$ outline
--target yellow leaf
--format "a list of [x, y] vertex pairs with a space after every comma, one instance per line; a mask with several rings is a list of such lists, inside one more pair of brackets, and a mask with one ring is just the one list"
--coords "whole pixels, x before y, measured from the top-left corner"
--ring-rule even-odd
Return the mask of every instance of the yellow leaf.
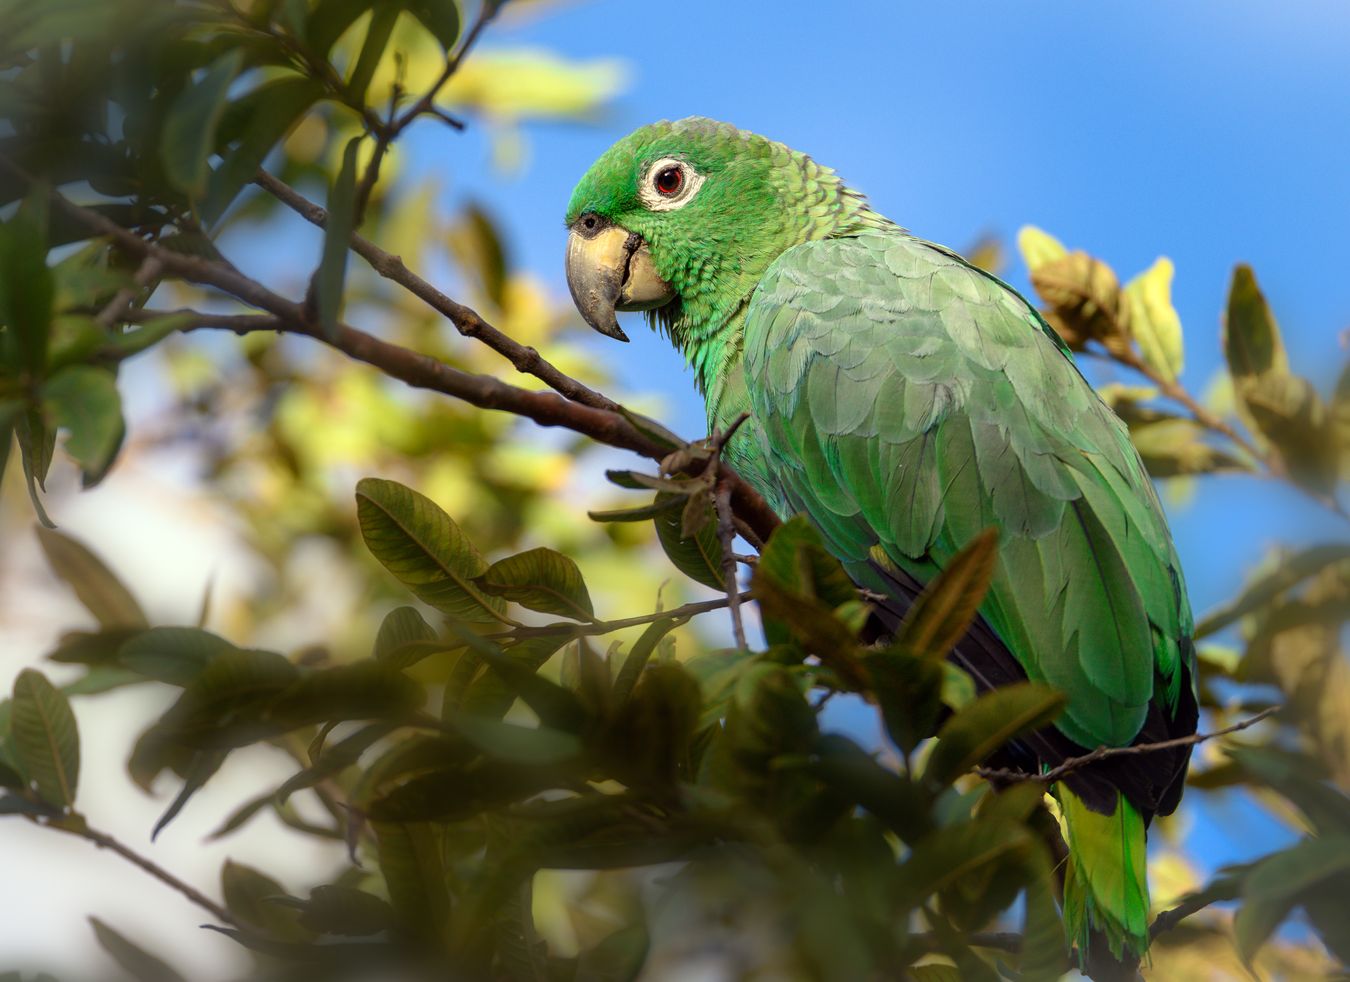
[[1067, 249], [1059, 240], [1035, 226], [1027, 225], [1018, 230], [1017, 237], [1017, 245], [1029, 272], [1033, 272], [1040, 267], [1064, 258], [1067, 254]]
[[1130, 281], [1123, 290], [1131, 310], [1130, 325], [1144, 361], [1164, 378], [1172, 382], [1180, 375], [1184, 362], [1182, 326], [1171, 299], [1171, 288], [1175, 266], [1167, 256], [1158, 258], [1150, 268]]

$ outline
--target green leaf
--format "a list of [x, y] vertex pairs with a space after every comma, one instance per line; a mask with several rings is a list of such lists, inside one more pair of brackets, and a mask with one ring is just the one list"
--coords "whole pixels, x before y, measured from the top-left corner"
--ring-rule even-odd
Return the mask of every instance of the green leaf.
[[24, 372], [36, 379], [45, 373], [54, 288], [52, 274], [47, 265], [47, 233], [21, 213], [0, 225], [0, 322], [9, 328], [0, 333], [0, 369], [9, 364], [17, 372]]
[[1016, 239], [1018, 248], [1029, 272], [1034, 272], [1039, 268], [1062, 259], [1068, 254], [1067, 250], [1059, 240], [1035, 226], [1027, 225], [1018, 230]]
[[445, 51], [450, 52], [459, 36], [461, 24], [460, 12], [456, 0], [405, 0], [408, 11], [435, 37]]
[[308, 17], [305, 28], [305, 33], [310, 48], [322, 58], [327, 58], [332, 47], [363, 13], [375, 6], [377, 0], [319, 0]]
[[923, 774], [925, 782], [937, 787], [945, 787], [1019, 734], [1039, 729], [1051, 723], [1061, 712], [1066, 702], [1064, 694], [1047, 685], [1025, 682], [997, 689], [984, 695], [955, 713], [939, 730], [938, 743], [928, 761]]
[[488, 618], [503, 620], [504, 601], [484, 595], [474, 581], [488, 567], [472, 544], [448, 515], [425, 496], [392, 481], [367, 478], [357, 484], [358, 518], [367, 547], [380, 562], [423, 601], [454, 618], [479, 623]]
[[415, 608], [408, 606], [401, 606], [389, 612], [382, 621], [376, 637], [373, 656], [378, 660], [390, 660], [399, 661], [399, 651], [406, 646], [419, 643], [434, 642], [436, 638], [435, 632]]
[[514, 763], [544, 766], [555, 765], [577, 757], [581, 750], [581, 741], [573, 734], [544, 727], [537, 728], [520, 726], [485, 717], [458, 715], [448, 720], [449, 725], [475, 745], [491, 756]]
[[230, 111], [245, 110], [242, 132], [237, 145], [225, 153], [221, 165], [210, 175], [208, 199], [203, 209], [203, 216], [209, 225], [221, 216], [243, 188], [249, 183], [270, 152], [296, 122], [324, 93], [323, 86], [315, 79], [289, 76], [267, 82], [232, 104]]
[[209, 158], [215, 148], [217, 127], [225, 110], [229, 89], [243, 65], [243, 51], [231, 50], [212, 63], [199, 80], [183, 89], [173, 101], [164, 120], [160, 152], [165, 174], [172, 185], [192, 198], [199, 198], [206, 192], [210, 173]]
[[508, 656], [498, 646], [458, 625], [452, 623], [448, 628], [467, 645], [476, 657], [480, 658], [499, 676], [506, 687], [530, 707], [545, 726], [573, 733], [580, 731], [589, 715], [576, 693], [538, 675], [536, 670], [542, 662], [537, 657], [541, 650], [530, 646], [526, 651], [530, 657], [519, 659]]
[[615, 679], [612, 690], [612, 697], [616, 703], [621, 703], [628, 698], [648, 662], [663, 638], [684, 621], [678, 618], [665, 618], [654, 622], [646, 628], [625, 659]]
[[340, 170], [330, 189], [327, 201], [327, 216], [320, 264], [314, 275], [314, 288], [320, 324], [326, 337], [330, 340], [336, 338], [342, 309], [351, 237], [356, 222], [356, 160], [361, 137], [354, 137], [345, 147]]
[[148, 623], [142, 609], [129, 591], [97, 556], [76, 539], [58, 531], [40, 528], [35, 530], [40, 544], [54, 572], [72, 588], [82, 603], [105, 629], [146, 627]]
[[1227, 312], [1224, 321], [1223, 341], [1230, 371], [1236, 382], [1269, 373], [1288, 374], [1289, 366], [1278, 325], [1255, 279], [1253, 270], [1246, 263], [1235, 266], [1229, 290]]
[[1280, 558], [1276, 565], [1245, 585], [1242, 591], [1236, 598], [1205, 615], [1196, 625], [1195, 636], [1197, 640], [1212, 635], [1245, 616], [1260, 610], [1303, 581], [1337, 564], [1350, 563], [1350, 544], [1329, 543], [1314, 546]]
[[931, 658], [944, 658], [960, 640], [976, 616], [987, 592], [997, 560], [998, 531], [991, 527], [983, 531], [961, 550], [925, 588], [907, 613], [897, 632], [896, 643]]
[[856, 588], [838, 561], [828, 552], [818, 531], [802, 516], [796, 516], [775, 529], [756, 567], [757, 576], [770, 578], [792, 593], [804, 599], [817, 599], [832, 609], [857, 599]]
[[912, 844], [931, 832], [932, 822], [929, 813], [929, 797], [911, 780], [885, 768], [853, 742], [838, 734], [828, 734], [818, 741], [809, 771], [838, 794], [858, 804], [887, 825], [905, 843]]
[[83, 487], [91, 487], [102, 481], [121, 446], [125, 431], [120, 398], [113, 373], [107, 370], [84, 365], [74, 365], [60, 371], [44, 384], [42, 391], [45, 408], [55, 426], [68, 432], [65, 449], [83, 470]]
[[366, 936], [393, 929], [396, 925], [396, 915], [393, 909], [385, 900], [359, 889], [339, 884], [327, 884], [312, 888], [308, 901], [303, 903], [299, 920], [301, 926], [316, 933], [347, 936]]
[[[477, 673], [459, 693], [447, 686], [443, 718], [449, 718], [450, 713], [459, 712], [480, 716], [502, 717], [516, 699], [516, 693], [498, 670], [490, 669]], [[569, 638], [569, 634], [558, 632], [545, 635], [525, 638], [502, 651], [503, 657], [520, 668], [534, 674]], [[475, 654], [465, 654], [465, 662], [476, 666], [480, 660]]]
[[661, 492], [657, 496], [653, 507], [670, 504], [671, 510], [661, 510], [653, 517], [660, 545], [677, 569], [696, 581], [717, 590], [725, 590], [725, 583], [722, 571], [722, 546], [717, 534], [715, 522], [706, 522], [695, 536], [683, 537], [683, 519], [681, 511], [674, 508], [675, 504], [682, 506], [686, 503], [684, 496]]
[[46, 528], [55, 528], [42, 505], [37, 489], [42, 488], [53, 456], [56, 432], [54, 428], [47, 427], [40, 412], [29, 409], [19, 415], [14, 431], [20, 448], [22, 464], [29, 496], [39, 522]]
[[111, 957], [121, 969], [138, 982], [182, 982], [184, 976], [162, 959], [139, 946], [98, 918], [90, 916], [89, 920], [99, 944]]
[[401, 2], [391, 2], [387, 1], [371, 5], [372, 12], [365, 37], [355, 65], [348, 80], [348, 88], [354, 100], [363, 101], [367, 90], [382, 58], [399, 16], [405, 5]]
[[168, 824], [172, 822], [195, 794], [200, 790], [219, 769], [225, 758], [225, 752], [216, 750], [204, 750], [194, 754], [185, 774], [184, 782], [178, 793], [157, 821], [151, 832], [152, 843]]
[[272, 652], [232, 649], [217, 655], [190, 681], [177, 701], [163, 716], [157, 726], [166, 737], [189, 747], [222, 747], [249, 742], [272, 728], [264, 725], [262, 712], [297, 680], [300, 671], [284, 657]]
[[536, 611], [556, 614], [577, 620], [588, 621], [594, 619], [593, 605], [579, 567], [572, 559], [551, 549], [536, 548], [495, 562], [474, 581], [484, 593], [511, 601]]
[[296, 792], [316, 785], [327, 778], [334, 777], [357, 762], [363, 753], [394, 730], [394, 725], [387, 723], [375, 723], [363, 727], [332, 746], [308, 767], [298, 772], [282, 784], [271, 797], [279, 803], [283, 803]]
[[873, 690], [882, 710], [884, 724], [891, 738], [906, 756], [912, 753], [921, 741], [932, 736], [945, 709], [942, 699], [942, 689], [945, 676], [942, 661], [916, 654], [906, 646], [892, 645], [883, 651], [868, 655], [864, 660], [864, 665], [873, 683]]
[[1175, 266], [1166, 256], [1158, 258], [1150, 268], [1133, 279], [1124, 287], [1124, 294], [1129, 305], [1131, 331], [1139, 347], [1143, 360], [1163, 378], [1173, 382], [1179, 377], [1184, 365], [1184, 351], [1181, 321], [1172, 303], [1171, 290]]
[[254, 868], [227, 859], [221, 870], [222, 895], [227, 909], [246, 927], [251, 928], [269, 938], [287, 941], [299, 941], [311, 939], [311, 932], [300, 925], [300, 912], [275, 902], [274, 898], [285, 896], [286, 892], [278, 881]]
[[420, 936], [440, 937], [446, 929], [450, 908], [445, 855], [440, 831], [428, 822], [396, 822], [374, 821], [372, 825], [377, 837], [380, 869], [391, 901], [404, 923]]
[[61, 808], [73, 807], [78, 784], [80, 757], [79, 737], [75, 718], [67, 698], [35, 669], [23, 669], [14, 682], [10, 727], [20, 767], [35, 783], [39, 794], [46, 802]]
[[157, 627], [137, 634], [121, 645], [117, 657], [120, 664], [151, 679], [179, 686], [189, 686], [217, 656], [238, 650], [235, 646], [214, 634], [200, 629], [179, 627]]
[[1234, 929], [1240, 954], [1249, 963], [1270, 935], [1292, 908], [1300, 902], [1300, 895], [1331, 877], [1350, 872], [1350, 836], [1327, 836], [1304, 840], [1257, 863], [1243, 880], [1241, 905], [1234, 920]]

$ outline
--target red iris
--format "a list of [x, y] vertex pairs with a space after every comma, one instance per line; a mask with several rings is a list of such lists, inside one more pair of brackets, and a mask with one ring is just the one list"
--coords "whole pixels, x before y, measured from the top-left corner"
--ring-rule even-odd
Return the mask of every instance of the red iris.
[[672, 196], [678, 193], [682, 188], [684, 181], [682, 169], [676, 167], [667, 167], [660, 171], [656, 176], [654, 184], [657, 191], [661, 194], [667, 196]]

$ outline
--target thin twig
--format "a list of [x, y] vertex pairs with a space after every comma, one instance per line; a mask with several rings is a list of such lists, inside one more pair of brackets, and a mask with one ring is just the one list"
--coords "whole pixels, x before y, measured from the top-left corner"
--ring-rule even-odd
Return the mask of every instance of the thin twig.
[[103, 329], [110, 330], [125, 317], [138, 294], [158, 278], [163, 269], [162, 263], [154, 257], [146, 257], [134, 276], [132, 284], [118, 290], [114, 296], [96, 315], [95, 322]]
[[[617, 403], [566, 375], [545, 359], [534, 348], [520, 344], [483, 320], [477, 312], [453, 300], [406, 266], [401, 258], [382, 249], [359, 234], [352, 234], [351, 246], [379, 275], [400, 285], [451, 321], [461, 335], [480, 341], [507, 358], [519, 372], [536, 377], [569, 399], [594, 408], [619, 411]], [[307, 221], [321, 228], [326, 227], [327, 213], [324, 208], [308, 200], [296, 190], [265, 171], [259, 170], [254, 179], [257, 184]]]
[[93, 843], [100, 848], [106, 848], [178, 892], [188, 900], [210, 913], [220, 922], [242, 927], [240, 923], [229, 911], [151, 860], [139, 854], [109, 834], [90, 827], [82, 818], [75, 821], [64, 820], [48, 823], [48, 827], [82, 838]]
[[[581, 623], [567, 622], [556, 622], [544, 625], [522, 627], [509, 632], [486, 635], [489, 639], [519, 638], [561, 633], [566, 633], [575, 636], [597, 636], [616, 632], [631, 627], [640, 626], [667, 619], [687, 620], [692, 616], [729, 607], [730, 600], [724, 597], [712, 600], [689, 603], [676, 608], [622, 619]], [[749, 592], [735, 594], [737, 602], [751, 600]]]
[[1186, 898], [1175, 907], [1159, 913], [1150, 927], [1149, 932], [1150, 940], [1154, 940], [1160, 935], [1176, 927], [1181, 921], [1219, 901], [1220, 898], [1207, 897], [1202, 894], [1195, 894]]
[[434, 107], [434, 100], [444, 86], [458, 69], [474, 46], [484, 30], [496, 15], [505, 0], [483, 0], [477, 19], [463, 39], [457, 52], [448, 59], [440, 75], [430, 88], [400, 117], [392, 124], [392, 135], [396, 136], [419, 116], [430, 112], [458, 129], [463, 129], [463, 124]]
[[1047, 784], [1052, 783], [1083, 767], [1111, 757], [1144, 754], [1194, 745], [1244, 730], [1269, 717], [1283, 707], [1272, 706], [1247, 719], [1221, 730], [1203, 734], [1199, 733], [1158, 742], [1121, 747], [1101, 746], [1087, 754], [1067, 759], [1051, 770], [1040, 773], [1029, 772], [1016, 769], [979, 767], [974, 770], [977, 775], [992, 780], [1015, 781], [1028, 781]]

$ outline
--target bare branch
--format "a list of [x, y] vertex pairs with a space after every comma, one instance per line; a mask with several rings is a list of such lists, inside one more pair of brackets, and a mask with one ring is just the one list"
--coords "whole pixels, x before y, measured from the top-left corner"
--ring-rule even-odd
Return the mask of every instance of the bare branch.
[[229, 911], [151, 860], [137, 853], [111, 835], [92, 828], [79, 815], [44, 824], [48, 827], [85, 839], [99, 847], [108, 849], [179, 893], [189, 901], [207, 911], [220, 922], [242, 927], [240, 923]]
[[1282, 706], [1272, 706], [1247, 719], [1221, 730], [1151, 743], [1119, 747], [1102, 746], [1085, 755], [1067, 759], [1056, 767], [1042, 773], [1035, 773], [1016, 769], [979, 767], [974, 770], [978, 775], [990, 780], [1022, 782], [1052, 783], [1079, 769], [1104, 759], [1119, 756], [1146, 754], [1164, 750], [1196, 745], [1209, 740], [1244, 730], [1269, 717], [1279, 710]]
[[[462, 336], [482, 342], [508, 359], [519, 372], [536, 377], [572, 401], [595, 408], [618, 411], [618, 404], [560, 371], [531, 347], [521, 345], [486, 322], [472, 309], [453, 300], [407, 267], [401, 258], [382, 249], [359, 234], [352, 234], [351, 246], [379, 275], [400, 285], [451, 321]], [[294, 189], [265, 171], [260, 170], [255, 176], [255, 183], [312, 224], [325, 228], [328, 214], [324, 208], [310, 201]]]
[[114, 296], [95, 317], [95, 322], [105, 330], [110, 329], [120, 321], [124, 320], [137, 295], [159, 277], [163, 267], [161, 263], [153, 257], [147, 257], [135, 274], [132, 285], [119, 289]]
[[[719, 598], [713, 600], [694, 602], [669, 610], [609, 621], [598, 621], [582, 623], [560, 622], [537, 626], [525, 626], [509, 632], [486, 635], [489, 639], [519, 638], [561, 633], [577, 636], [594, 636], [612, 633], [631, 627], [640, 626], [667, 619], [675, 619], [683, 622], [696, 615], [729, 607], [730, 598]], [[736, 602], [748, 601], [752, 596], [748, 593], [737, 593]]]

